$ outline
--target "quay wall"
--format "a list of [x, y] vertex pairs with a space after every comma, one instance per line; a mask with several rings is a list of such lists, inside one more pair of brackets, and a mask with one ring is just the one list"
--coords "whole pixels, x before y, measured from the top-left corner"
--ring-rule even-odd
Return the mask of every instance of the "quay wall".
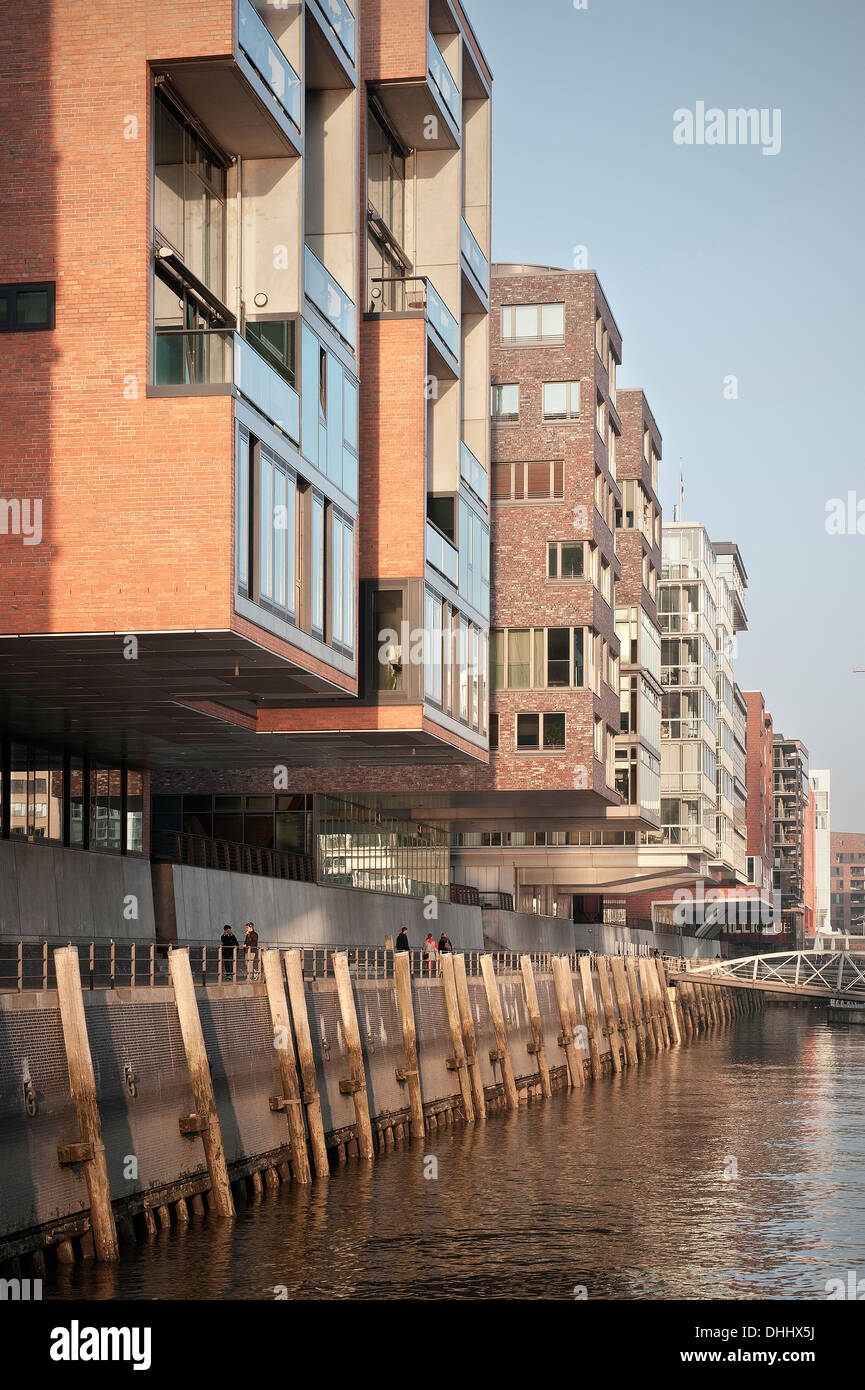
[[[132, 1216], [182, 1195], [206, 1192], [210, 1184], [201, 1137], [180, 1134], [179, 1119], [196, 1111], [173, 988], [168, 982], [156, 986], [82, 991], [115, 1217]], [[66, 1167], [58, 1161], [58, 1147], [79, 1142], [78, 1122], [70, 1088], [58, 994], [47, 990], [0, 995], [0, 1260], [86, 1232], [89, 1207], [83, 1162]], [[270, 1100], [283, 1094], [266, 985], [260, 981], [197, 986], [195, 990], [227, 1161], [233, 1180], [289, 1161], [291, 1155], [286, 1113], [272, 1110]], [[409, 1120], [406, 1086], [396, 1078], [406, 1061], [394, 979], [354, 979], [352, 985], [366, 1069], [366, 1085], [374, 1131]], [[305, 995], [326, 1139], [331, 1149], [351, 1144], [357, 1133], [353, 1095], [342, 1093], [340, 1084], [351, 1072], [336, 983], [332, 977], [305, 981]], [[459, 1078], [447, 1065], [454, 1052], [441, 977], [412, 979], [422, 1097], [427, 1115], [446, 1110], [450, 1121], [460, 1110]], [[513, 971], [496, 976], [517, 1085], [526, 1094], [539, 1081], [522, 975]], [[501, 1078], [489, 1057], [495, 1042], [483, 980], [470, 974], [468, 987], [482, 1081], [491, 1102], [502, 1092]], [[565, 1076], [559, 1015], [552, 975], [538, 968], [535, 977], [548, 1065], [559, 1084]], [[578, 1023], [586, 1024], [579, 974], [574, 976]], [[598, 1044], [607, 1064], [611, 1063], [609, 1038], [598, 1027]], [[35, 1099], [34, 1115], [25, 1106], [28, 1080]], [[594, 975], [597, 1008], [602, 1018], [602, 1001]], [[578, 1054], [587, 1068], [588, 1051]]]

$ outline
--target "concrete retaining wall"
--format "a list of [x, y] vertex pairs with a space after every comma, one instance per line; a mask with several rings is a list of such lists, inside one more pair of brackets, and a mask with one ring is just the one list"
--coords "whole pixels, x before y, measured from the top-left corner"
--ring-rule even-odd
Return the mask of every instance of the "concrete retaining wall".
[[155, 934], [155, 920], [149, 860], [144, 858], [87, 852], [48, 845], [37, 845], [14, 840], [0, 841], [0, 938], [36, 937], [64, 940], [82, 938], [147, 939]]

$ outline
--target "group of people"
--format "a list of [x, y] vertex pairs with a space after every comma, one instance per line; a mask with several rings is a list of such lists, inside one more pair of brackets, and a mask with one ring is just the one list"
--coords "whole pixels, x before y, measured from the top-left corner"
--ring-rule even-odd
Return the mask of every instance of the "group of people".
[[[241, 946], [230, 925], [225, 925], [220, 940], [222, 951], [223, 972], [226, 980], [234, 978], [235, 953]], [[245, 929], [246, 933], [243, 945], [246, 951], [247, 978], [255, 981], [258, 977], [258, 950], [259, 938], [253, 922], [248, 922]]]
[[[448, 936], [443, 930], [437, 943], [432, 932], [429, 933], [422, 946], [422, 958], [429, 974], [432, 975], [436, 967], [440, 954], [453, 954], [453, 946]], [[402, 952], [411, 950], [408, 934], [404, 925], [396, 938], [396, 950]]]

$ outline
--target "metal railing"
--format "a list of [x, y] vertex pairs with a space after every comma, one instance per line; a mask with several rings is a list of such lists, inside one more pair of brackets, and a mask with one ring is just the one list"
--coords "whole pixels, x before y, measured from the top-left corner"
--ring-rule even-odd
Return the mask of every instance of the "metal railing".
[[403, 277], [373, 277], [371, 283], [379, 288], [379, 292], [373, 291], [372, 313], [423, 313], [449, 352], [458, 360], [460, 355], [460, 330], [456, 319], [447, 307], [428, 276], [407, 276]]
[[241, 48], [278, 101], [284, 112], [299, 131], [301, 124], [301, 84], [300, 79], [281, 47], [249, 0], [240, 0], [238, 11], [238, 39]]
[[[168, 987], [171, 983], [167, 959], [171, 943], [148, 941], [52, 941], [0, 941], [0, 993], [56, 990], [54, 949], [68, 945], [77, 947], [83, 989], [93, 990], [132, 987]], [[267, 949], [300, 951], [304, 977], [309, 981], [334, 979], [333, 956], [346, 953], [351, 976], [363, 980], [393, 979], [394, 950], [381, 946], [314, 945], [260, 940], [258, 948], [224, 946], [219, 942], [183, 941], [176, 947], [188, 950], [194, 983], [201, 986], [257, 982], [261, 977], [261, 951]], [[505, 951], [491, 952], [471, 951], [463, 953], [468, 976], [478, 977], [482, 975], [481, 958], [490, 955], [496, 974], [520, 973], [522, 953]], [[425, 954], [423, 948], [408, 951], [411, 975], [418, 979], [436, 977], [440, 971], [440, 953]], [[530, 953], [534, 969], [549, 974], [553, 953]], [[586, 951], [568, 957], [574, 963]]]
[[155, 860], [208, 869], [214, 869], [293, 881], [316, 883], [314, 859], [309, 855], [286, 851], [282, 851], [173, 831], [156, 831], [153, 838], [152, 856]]
[[433, 35], [428, 33], [428, 67], [430, 76], [435, 87], [439, 93], [458, 129], [461, 123], [460, 96], [459, 88], [452, 75]]
[[349, 295], [338, 283], [309, 246], [304, 246], [304, 293], [354, 352], [356, 346], [356, 305]]
[[252, 344], [238, 334], [228, 329], [188, 329], [173, 328], [156, 328], [154, 385], [166, 386], [234, 385], [258, 410], [287, 434], [296, 444], [299, 440], [299, 396], [289, 382], [271, 366]]

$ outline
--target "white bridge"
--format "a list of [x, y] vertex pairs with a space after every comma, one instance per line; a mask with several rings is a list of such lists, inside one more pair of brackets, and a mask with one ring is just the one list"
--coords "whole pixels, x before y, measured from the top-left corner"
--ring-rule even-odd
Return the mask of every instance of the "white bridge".
[[825, 999], [834, 998], [865, 999], [865, 954], [839, 950], [808, 950], [785, 953], [780, 952], [728, 960], [715, 960], [698, 965], [690, 965], [673, 978], [704, 984], [713, 984], [805, 998]]

